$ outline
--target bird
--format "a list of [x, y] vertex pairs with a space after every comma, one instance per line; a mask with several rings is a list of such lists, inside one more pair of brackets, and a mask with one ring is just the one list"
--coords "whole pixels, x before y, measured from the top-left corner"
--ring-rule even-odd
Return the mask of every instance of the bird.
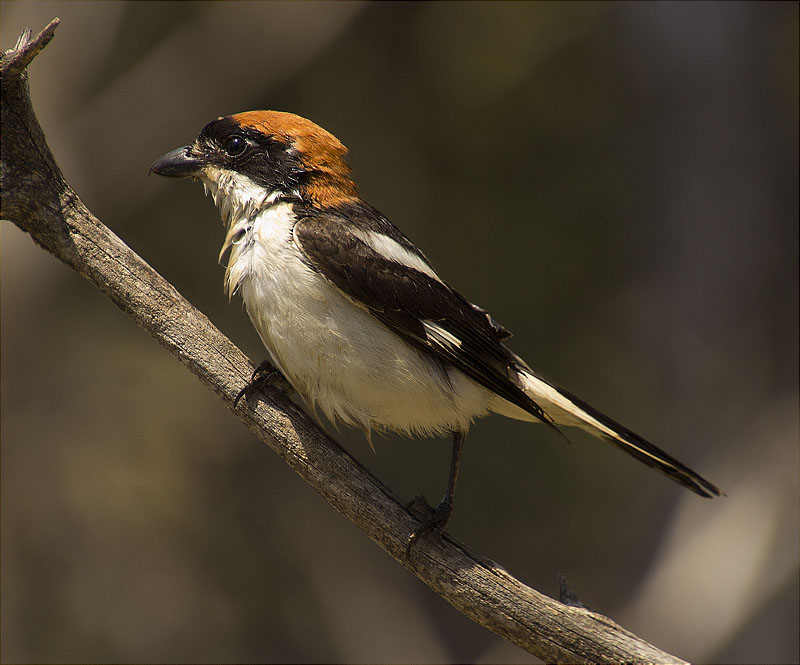
[[446, 491], [440, 502], [408, 537], [408, 546], [430, 531], [441, 535], [452, 513], [455, 489], [466, 434], [474, 420], [492, 413], [545, 425], [561, 433], [561, 427], [576, 427], [614, 445], [702, 497], [720, 496], [722, 490], [658, 447], [535, 372], [505, 344], [511, 333], [448, 284], [406, 235], [360, 195], [345, 158], [348, 150], [335, 136], [305, 117], [282, 111], [258, 110], [220, 117], [206, 124], [192, 143], [167, 152], [149, 167], [152, 174], [200, 181], [217, 206], [226, 231], [219, 259], [229, 254], [223, 283], [229, 299], [240, 293], [250, 319], [269, 355], [235, 401], [260, 379], [278, 372], [314, 411], [319, 408], [332, 422], [363, 428], [369, 441], [371, 431], [393, 431], [406, 436], [452, 435], [452, 450]]

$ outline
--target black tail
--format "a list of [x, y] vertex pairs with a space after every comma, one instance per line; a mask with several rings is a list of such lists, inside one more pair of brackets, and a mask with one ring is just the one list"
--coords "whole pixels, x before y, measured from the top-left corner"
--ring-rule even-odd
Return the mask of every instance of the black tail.
[[645, 464], [658, 470], [673, 480], [703, 497], [710, 498], [724, 494], [720, 489], [667, 453], [568, 392], [557, 387], [526, 369], [521, 375], [525, 392], [559, 425], [577, 426], [600, 438], [607, 440]]

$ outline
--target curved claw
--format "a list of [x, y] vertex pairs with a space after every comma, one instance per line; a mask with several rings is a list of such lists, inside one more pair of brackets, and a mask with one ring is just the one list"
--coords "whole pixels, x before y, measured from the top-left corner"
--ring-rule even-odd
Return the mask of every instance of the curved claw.
[[254, 370], [249, 381], [237, 394], [233, 402], [233, 408], [236, 409], [241, 398], [250, 394], [253, 390], [260, 389], [265, 386], [274, 385], [281, 381], [285, 382], [286, 389], [291, 389], [283, 374], [267, 360], [263, 360]]
[[[409, 535], [406, 545], [406, 556], [410, 559], [411, 550], [412, 546], [423, 536], [428, 533], [441, 534], [443, 531], [452, 513], [452, 502], [447, 495], [431, 512], [430, 517]], [[409, 505], [418, 502], [420, 497], [416, 497]]]

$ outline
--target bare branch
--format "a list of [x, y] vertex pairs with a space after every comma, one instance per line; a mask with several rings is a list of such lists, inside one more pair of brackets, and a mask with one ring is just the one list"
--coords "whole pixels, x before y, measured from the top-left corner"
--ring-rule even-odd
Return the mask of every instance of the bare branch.
[[14, 48], [4, 53], [2, 65], [3, 73], [9, 76], [20, 76], [27, 66], [33, 59], [51, 40], [60, 22], [60, 18], [56, 17], [32, 40], [29, 26], [23, 30]]
[[[265, 400], [242, 400], [234, 413], [311, 486], [390, 555], [465, 615], [547, 662], [635, 662], [650, 663], [683, 662], [636, 637], [602, 615], [548, 598], [513, 578], [498, 565], [472, 553], [451, 538], [425, 538], [415, 545], [410, 560], [405, 555], [406, 538], [418, 523], [393, 494], [305, 416], [285, 395], [270, 389]], [[59, 21], [55, 19], [34, 39], [26, 29], [15, 48], [2, 54], [2, 167], [0, 174], [2, 216], [30, 234], [38, 243], [94, 284], [202, 381], [233, 411], [233, 399], [253, 369], [248, 359], [210, 321], [88, 211], [64, 179], [46, 143], [29, 98], [25, 68], [51, 38]]]

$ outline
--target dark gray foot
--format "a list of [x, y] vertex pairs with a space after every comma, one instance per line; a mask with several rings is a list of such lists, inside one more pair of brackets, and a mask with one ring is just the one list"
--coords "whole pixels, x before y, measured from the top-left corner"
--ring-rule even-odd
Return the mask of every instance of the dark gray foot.
[[420, 538], [426, 534], [431, 533], [438, 535], [442, 533], [452, 513], [452, 503], [449, 497], [446, 496], [435, 508], [431, 508], [422, 496], [416, 496], [406, 507], [423, 505], [428, 514], [427, 518], [422, 521], [420, 526], [409, 535], [406, 546], [406, 556], [410, 559], [411, 548]]
[[281, 372], [272, 365], [268, 360], [264, 360], [257, 366], [252, 375], [250, 380], [237, 394], [233, 403], [233, 408], [236, 409], [238, 403], [242, 397], [249, 396], [254, 390], [261, 390], [265, 387], [270, 386], [275, 386], [286, 392], [290, 392], [292, 390], [290, 385]]

